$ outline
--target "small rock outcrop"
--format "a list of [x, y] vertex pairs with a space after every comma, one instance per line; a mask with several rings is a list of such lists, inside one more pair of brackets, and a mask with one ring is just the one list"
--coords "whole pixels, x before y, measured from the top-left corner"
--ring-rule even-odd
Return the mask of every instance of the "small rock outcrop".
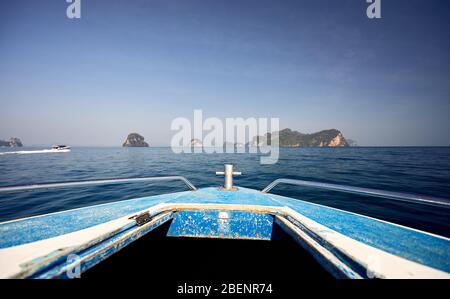
[[202, 142], [198, 139], [191, 139], [190, 143], [191, 147], [203, 147], [203, 146]]
[[122, 146], [125, 147], [149, 147], [149, 144], [143, 140], [145, 139], [145, 138], [137, 133], [132, 133], [128, 135], [126, 140], [125, 141]]
[[23, 145], [20, 139], [18, 138], [13, 137], [8, 141], [6, 141], [0, 140], [0, 146], [3, 147], [22, 147]]

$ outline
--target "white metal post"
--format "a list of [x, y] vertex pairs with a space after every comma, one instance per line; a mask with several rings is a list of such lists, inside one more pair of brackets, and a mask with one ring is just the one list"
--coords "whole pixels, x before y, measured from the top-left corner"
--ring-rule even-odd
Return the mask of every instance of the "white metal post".
[[232, 190], [236, 190], [235, 186], [234, 188], [233, 185], [233, 176], [236, 175], [242, 175], [242, 173], [233, 171], [233, 164], [225, 164], [224, 167], [224, 171], [222, 172], [216, 172], [216, 175], [224, 175], [224, 184], [223, 189], [228, 191]]

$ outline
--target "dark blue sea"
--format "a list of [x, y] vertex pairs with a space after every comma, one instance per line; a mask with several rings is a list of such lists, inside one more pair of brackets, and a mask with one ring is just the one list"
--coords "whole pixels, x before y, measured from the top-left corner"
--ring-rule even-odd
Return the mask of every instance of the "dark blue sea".
[[[215, 176], [215, 171], [222, 170], [224, 163], [233, 163], [244, 175], [235, 179], [235, 184], [260, 190], [276, 178], [292, 178], [427, 195], [444, 198], [450, 198], [450, 147], [393, 147], [311, 148], [281, 148], [279, 163], [272, 165], [260, 165], [260, 157], [256, 154], [174, 154], [170, 148], [103, 148], [74, 147], [70, 153], [51, 153], [0, 154], [0, 186], [93, 179], [177, 175], [186, 176], [196, 187], [217, 186], [221, 185], [223, 178]], [[0, 194], [0, 222], [18, 218], [139, 197], [185, 190], [185, 185], [177, 182], [160, 182], [156, 183], [96, 186]], [[294, 186], [282, 186], [275, 188], [272, 192], [382, 219], [450, 237], [450, 209], [440, 208], [381, 199]], [[39, 148], [21, 148], [20, 151], [37, 150]], [[0, 149], [2, 153], [12, 149]]]

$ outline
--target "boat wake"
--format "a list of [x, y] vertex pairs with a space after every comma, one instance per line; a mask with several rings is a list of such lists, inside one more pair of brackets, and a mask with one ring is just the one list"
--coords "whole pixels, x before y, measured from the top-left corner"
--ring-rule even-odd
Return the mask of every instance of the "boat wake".
[[9, 155], [16, 154], [20, 155], [25, 154], [35, 154], [54, 153], [65, 153], [70, 152], [70, 149], [57, 150], [51, 149], [44, 149], [42, 150], [27, 150], [21, 151], [5, 152], [1, 152], [0, 155]]

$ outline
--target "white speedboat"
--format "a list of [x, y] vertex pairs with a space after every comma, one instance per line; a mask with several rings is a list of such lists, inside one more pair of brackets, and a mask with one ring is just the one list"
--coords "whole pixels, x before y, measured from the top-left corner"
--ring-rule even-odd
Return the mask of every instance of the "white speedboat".
[[62, 145], [54, 145], [56, 146], [52, 146], [51, 150], [55, 152], [70, 152], [70, 146]]

